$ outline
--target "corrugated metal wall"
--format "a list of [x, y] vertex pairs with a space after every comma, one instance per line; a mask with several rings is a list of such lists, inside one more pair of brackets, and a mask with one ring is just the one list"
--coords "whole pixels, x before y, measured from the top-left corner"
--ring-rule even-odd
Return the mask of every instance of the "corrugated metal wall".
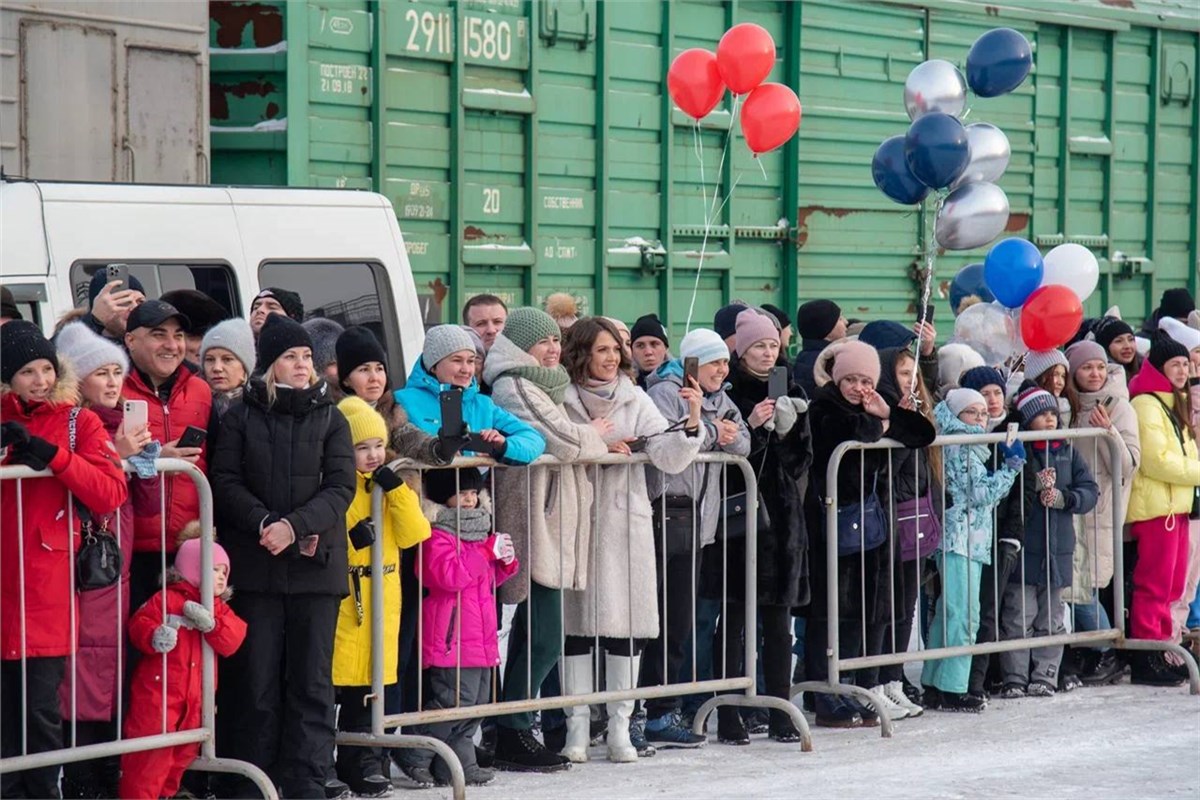
[[[453, 318], [466, 295], [489, 290], [517, 303], [538, 302], [550, 291], [571, 290], [589, 310], [631, 319], [653, 309], [681, 329], [697, 284], [696, 319], [706, 319], [732, 297], [794, 308], [798, 299], [834, 297], [855, 317], [911, 316], [925, 250], [923, 213], [893, 205], [872, 186], [868, 164], [878, 142], [908, 126], [900, 95], [910, 68], [932, 56], [962, 64], [974, 38], [1001, 23], [1021, 30], [1035, 47], [1035, 75], [1009, 97], [973, 101], [968, 120], [994, 122], [1008, 133], [1014, 157], [1001, 183], [1013, 208], [1008, 230], [1046, 247], [1072, 240], [1095, 249], [1106, 274], [1088, 312], [1118, 301], [1131, 318], [1147, 312], [1165, 285], [1196, 285], [1200, 162], [1197, 90], [1199, 12], [1171, 0], [1114, 8], [1099, 2], [1048, 0], [1036, 10], [942, 0], [873, 3], [674, 0], [670, 3], [581, 0], [479, 0], [367, 4], [368, 2], [211, 3], [214, 181], [374, 188], [393, 199], [421, 292], [429, 296], [430, 322]], [[783, 148], [754, 160], [737, 134], [724, 151], [732, 108], [729, 99], [697, 127], [664, 94], [664, 77], [673, 55], [690, 46], [713, 47], [725, 29], [740, 21], [758, 22], [774, 35], [779, 49], [771, 79], [796, 87], [805, 109], [799, 136]], [[936, 278], [943, 288], [961, 265], [982, 257], [982, 251], [940, 255]]]

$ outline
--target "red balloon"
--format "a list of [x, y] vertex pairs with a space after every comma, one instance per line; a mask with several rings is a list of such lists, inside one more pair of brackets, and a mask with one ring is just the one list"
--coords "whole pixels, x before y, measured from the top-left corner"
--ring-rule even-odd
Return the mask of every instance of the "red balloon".
[[786, 85], [775, 83], [764, 83], [752, 91], [741, 109], [741, 122], [743, 135], [748, 146], [756, 155], [775, 149], [789, 140], [797, 131], [801, 118], [801, 105], [795, 93]]
[[1078, 296], [1070, 288], [1060, 285], [1049, 285], [1038, 288], [1030, 295], [1022, 308], [1020, 322], [1021, 332], [1025, 345], [1032, 350], [1050, 350], [1061, 346], [1068, 342], [1079, 329], [1083, 318], [1083, 308]]
[[701, 119], [714, 109], [720, 101], [726, 88], [719, 74], [716, 55], [710, 51], [698, 48], [684, 50], [673, 61], [667, 74], [667, 84], [670, 95], [680, 109], [695, 119]]
[[770, 33], [760, 26], [752, 23], [741, 23], [731, 28], [722, 36], [717, 49], [717, 61], [722, 79], [734, 94], [745, 94], [760, 85], [767, 77], [775, 63], [776, 53], [775, 43]]

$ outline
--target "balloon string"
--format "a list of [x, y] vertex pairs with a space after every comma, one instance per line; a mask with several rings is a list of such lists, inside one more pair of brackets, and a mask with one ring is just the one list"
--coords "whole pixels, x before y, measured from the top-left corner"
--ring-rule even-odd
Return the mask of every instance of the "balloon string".
[[[719, 208], [717, 204], [720, 177], [732, 137], [733, 126], [740, 106], [740, 96], [734, 95], [730, 117], [730, 121], [718, 165], [711, 204], [707, 198], [702, 153], [702, 144], [698, 145], [696, 152], [700, 160], [702, 200], [706, 211], [704, 218], [704, 231], [689, 308], [685, 329], [685, 334], [690, 332], [707, 245], [713, 221], [728, 200], [737, 184], [736, 180]], [[699, 119], [694, 130], [699, 142]]]
[[[929, 305], [935, 271], [938, 245], [937, 238], [938, 219], [946, 197], [945, 193], [939, 191], [933, 210], [932, 232], [926, 242], [921, 304], [918, 310], [919, 319], [924, 320], [924, 311]], [[918, 407], [917, 383], [920, 372], [919, 368], [913, 371], [909, 392], [913, 402], [914, 408]], [[925, 329], [922, 325], [916, 341], [918, 360], [920, 356], [922, 337]]]

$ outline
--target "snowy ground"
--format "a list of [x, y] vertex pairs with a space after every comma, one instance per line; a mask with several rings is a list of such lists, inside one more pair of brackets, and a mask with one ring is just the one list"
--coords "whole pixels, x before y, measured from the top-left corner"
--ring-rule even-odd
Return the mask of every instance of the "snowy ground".
[[[1125, 684], [1040, 699], [994, 700], [982, 716], [928, 712], [918, 719], [898, 721], [893, 739], [880, 739], [878, 728], [841, 731], [814, 727], [814, 752], [802, 753], [797, 745], [782, 745], [757, 736], [747, 748], [716, 744], [714, 733], [708, 746], [698, 751], [669, 750], [634, 764], [609, 764], [602, 748], [592, 748], [594, 761], [551, 776], [500, 772], [491, 786], [467, 789], [471, 800], [593, 798], [632, 800], [639, 798], [874, 798], [955, 798], [994, 797], [1105, 800], [1109, 798], [1200, 798], [1200, 697], [1190, 697], [1184, 689], [1157, 689]], [[423, 793], [423, 797], [449, 796], [444, 788]]]

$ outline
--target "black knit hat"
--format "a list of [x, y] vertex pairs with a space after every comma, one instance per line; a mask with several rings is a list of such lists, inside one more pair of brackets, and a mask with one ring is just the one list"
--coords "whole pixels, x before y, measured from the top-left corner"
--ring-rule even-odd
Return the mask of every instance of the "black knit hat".
[[1133, 335], [1134, 331], [1128, 323], [1116, 317], [1105, 316], [1096, 321], [1092, 329], [1092, 334], [1096, 341], [1107, 351], [1112, 342], [1117, 338], [1126, 334]]
[[8, 287], [0, 286], [0, 315], [11, 320], [21, 320], [23, 317], [16, 304], [14, 296]]
[[738, 315], [748, 307], [742, 303], [733, 303], [718, 310], [714, 316], [713, 330], [724, 340], [734, 335], [736, 331], [736, 322]]
[[288, 317], [298, 322], [303, 322], [305, 310], [301, 297], [298, 293], [284, 289], [273, 287], [263, 288], [256, 296], [251, 303], [251, 312], [256, 301], [268, 297], [275, 299], [280, 305]]
[[1186, 288], [1173, 288], [1163, 291], [1160, 304], [1161, 317], [1168, 317], [1180, 319], [1186, 319], [1195, 308], [1195, 301]]
[[201, 336], [218, 323], [231, 317], [230, 313], [216, 301], [199, 291], [192, 289], [181, 289], [164, 293], [159, 299], [173, 306], [190, 320], [191, 326], [188, 333]]
[[840, 307], [831, 300], [823, 299], [809, 301], [800, 306], [797, 312], [797, 329], [802, 339], [820, 340], [825, 338], [833, 331], [842, 315]]
[[[484, 488], [485, 484], [484, 475], [475, 468], [464, 468], [460, 469], [442, 469], [425, 471], [422, 478], [424, 495], [432, 501], [446, 506], [448, 500], [456, 494], [463, 491], [472, 490], [478, 491]], [[456, 488], [456, 472], [458, 476]]]
[[640, 338], [649, 337], [660, 339], [669, 348], [669, 338], [666, 330], [656, 314], [648, 314], [637, 319], [632, 328], [630, 334], [632, 344]]
[[372, 331], [365, 326], [354, 326], [344, 331], [338, 338], [336, 344], [336, 355], [339, 383], [344, 383], [354, 369], [367, 362], [380, 362], [387, 368], [387, 356], [382, 346]]
[[1186, 346], [1167, 335], [1160, 332], [1153, 340], [1148, 356], [1148, 360], [1155, 368], [1161, 372], [1166, 362], [1174, 358], [1180, 357], [1187, 358], [1189, 354]]
[[334, 320], [322, 317], [313, 317], [303, 323], [303, 327], [308, 331], [313, 341], [313, 359], [315, 368], [322, 372], [330, 365], [337, 362], [336, 343], [338, 339], [344, 332], [343, 326]]
[[791, 320], [785, 311], [775, 305], [769, 304], [764, 304], [760, 307], [775, 317], [779, 323], [781, 331], [792, 324]]
[[279, 357], [288, 350], [295, 347], [313, 347], [312, 340], [308, 332], [301, 324], [290, 318], [271, 313], [267, 318], [260, 332], [258, 343], [258, 357], [254, 374], [264, 374]]
[[21, 320], [13, 320], [0, 327], [0, 381], [8, 385], [14, 376], [29, 363], [41, 359], [47, 359], [52, 363], [56, 372], [60, 371], [55, 346], [46, 339], [37, 325], [29, 321]]

